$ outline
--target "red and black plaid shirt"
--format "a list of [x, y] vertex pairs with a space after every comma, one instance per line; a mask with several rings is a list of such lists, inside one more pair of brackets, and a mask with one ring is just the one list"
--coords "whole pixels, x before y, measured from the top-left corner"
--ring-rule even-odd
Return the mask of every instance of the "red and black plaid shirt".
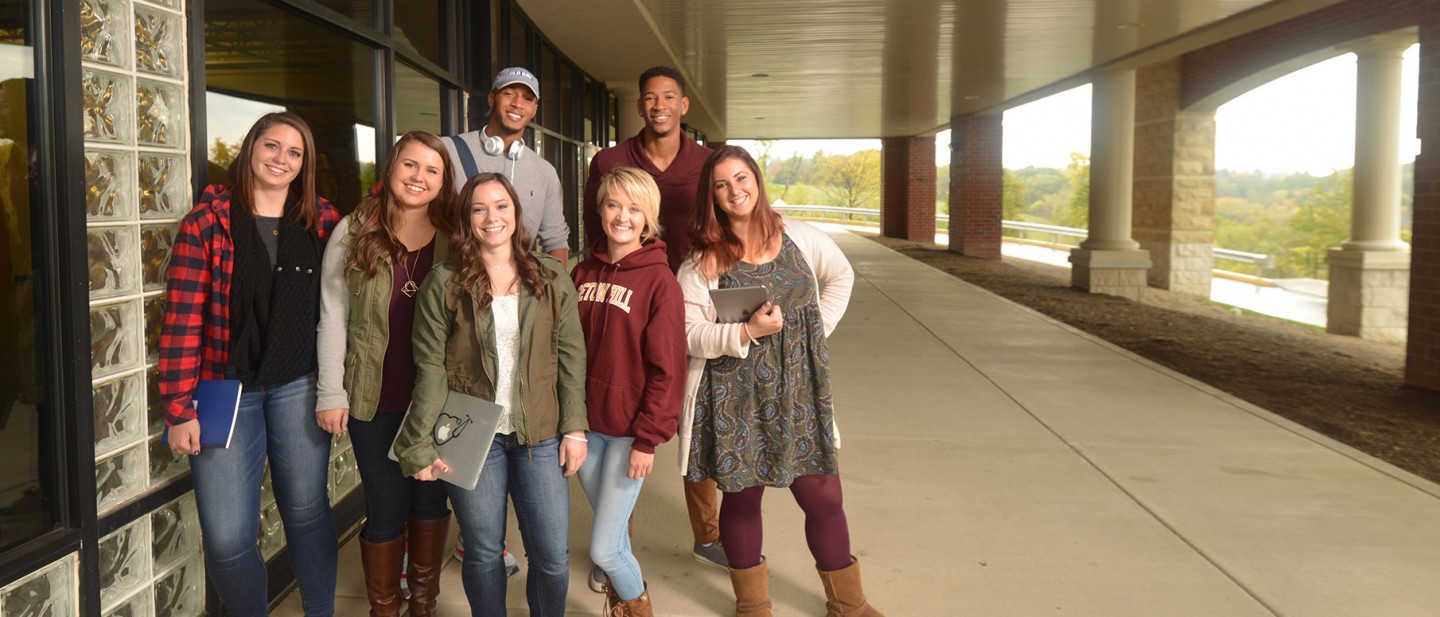
[[[200, 379], [223, 379], [228, 359], [230, 294], [232, 282], [234, 242], [231, 234], [230, 195], [227, 186], [211, 185], [206, 187], [198, 205], [182, 220], [172, 250], [167, 276], [167, 306], [159, 347], [159, 393], [165, 405], [166, 423], [173, 426], [196, 418], [190, 399]], [[317, 199], [320, 239], [326, 240], [341, 217], [338, 211], [324, 199]]]

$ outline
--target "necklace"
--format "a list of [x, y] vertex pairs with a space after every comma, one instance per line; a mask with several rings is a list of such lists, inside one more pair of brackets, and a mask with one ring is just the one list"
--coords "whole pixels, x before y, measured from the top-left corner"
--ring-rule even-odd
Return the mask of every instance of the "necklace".
[[[406, 282], [402, 285], [401, 290], [407, 297], [414, 297], [419, 290], [418, 286], [413, 279], [413, 274], [408, 263], [409, 252], [401, 257], [400, 261], [402, 269], [406, 277]], [[417, 252], [415, 261], [418, 262], [419, 256]]]

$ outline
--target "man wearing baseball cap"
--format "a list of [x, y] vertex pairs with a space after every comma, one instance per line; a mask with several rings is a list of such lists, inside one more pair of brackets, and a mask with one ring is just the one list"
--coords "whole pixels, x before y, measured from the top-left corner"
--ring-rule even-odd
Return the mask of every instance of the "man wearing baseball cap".
[[[490, 111], [486, 124], [480, 130], [443, 138], [445, 145], [459, 174], [455, 174], [456, 190], [460, 189], [471, 176], [484, 171], [505, 174], [517, 191], [523, 211], [523, 227], [535, 240], [537, 248], [568, 264], [569, 229], [564, 217], [561, 187], [556, 169], [524, 143], [524, 132], [537, 113], [540, 85], [535, 76], [525, 68], [511, 67], [498, 71], [486, 100]], [[461, 196], [463, 204], [469, 196]]]

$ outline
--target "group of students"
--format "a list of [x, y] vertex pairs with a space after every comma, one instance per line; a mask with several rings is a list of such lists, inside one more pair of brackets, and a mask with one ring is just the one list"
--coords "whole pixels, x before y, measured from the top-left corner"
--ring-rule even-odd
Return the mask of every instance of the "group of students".
[[[366, 518], [359, 542], [371, 615], [400, 614], [402, 568], [409, 585], [409, 615], [435, 615], [452, 507], [465, 548], [460, 575], [473, 615], [505, 616], [507, 499], [513, 504], [527, 562], [526, 593], [531, 616], [564, 615], [569, 581], [569, 477], [577, 476], [594, 512], [590, 546], [592, 588], [605, 594], [606, 615], [653, 615], [645, 579], [631, 548], [631, 516], [658, 446], [678, 435], [680, 466], [698, 559], [729, 568], [739, 617], [771, 615], [762, 538], [761, 502], [765, 487], [789, 488], [806, 515], [805, 530], [832, 616], [881, 616], [865, 599], [843, 509], [826, 341], [846, 309], [854, 277], [848, 262], [829, 236], [802, 223], [782, 220], [765, 198], [761, 170], [745, 150], [727, 145], [712, 151], [684, 135], [679, 123], [689, 106], [680, 72], [657, 66], [640, 76], [642, 132], [594, 156], [583, 208], [592, 254], [570, 270], [556, 171], [526, 147], [522, 136], [538, 107], [539, 82], [523, 68], [501, 70], [487, 99], [492, 112], [481, 130], [445, 138], [415, 130], [398, 139], [373, 189], [347, 217], [315, 193], [315, 146], [306, 122], [289, 112], [267, 114], [251, 127], [223, 185], [211, 185], [181, 224], [171, 257], [159, 371], [171, 449], [190, 457], [209, 578], [230, 614], [267, 614], [266, 567], [256, 544], [261, 480], [267, 461], [306, 615], [333, 615], [338, 540], [326, 491], [331, 435], [349, 431], [364, 489]], [[432, 429], [451, 390], [494, 401], [505, 409], [477, 486], [470, 491], [436, 479], [450, 469], [433, 448]], [[192, 400], [198, 380], [226, 378], [244, 384], [235, 436], [229, 448], [201, 448]], [[763, 286], [770, 300], [745, 323], [718, 323], [710, 289]]]

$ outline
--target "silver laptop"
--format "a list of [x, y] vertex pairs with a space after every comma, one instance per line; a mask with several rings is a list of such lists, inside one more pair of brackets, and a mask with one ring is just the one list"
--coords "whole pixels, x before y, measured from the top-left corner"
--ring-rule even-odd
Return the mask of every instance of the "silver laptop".
[[740, 323], [748, 321], [752, 314], [758, 310], [769, 299], [765, 288], [760, 286], [714, 289], [708, 290], [717, 313], [717, 323]]
[[[438, 455], [451, 469], [450, 473], [438, 474], [439, 478], [466, 490], [474, 490], [477, 485], [504, 410], [501, 405], [460, 392], [450, 390], [444, 405], [432, 428], [431, 435]], [[392, 460], [398, 460], [392, 444], [389, 456]]]

